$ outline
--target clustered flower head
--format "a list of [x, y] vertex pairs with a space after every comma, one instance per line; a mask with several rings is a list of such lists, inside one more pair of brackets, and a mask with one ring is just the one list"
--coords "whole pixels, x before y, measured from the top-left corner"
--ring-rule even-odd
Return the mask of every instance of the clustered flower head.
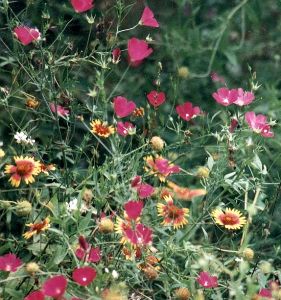
[[50, 226], [50, 218], [48, 217], [46, 217], [43, 221], [35, 223], [26, 224], [27, 227], [29, 227], [29, 230], [23, 234], [23, 236], [25, 239], [29, 239], [35, 235], [39, 234], [42, 232], [47, 230]]
[[33, 183], [35, 180], [34, 176], [38, 176], [41, 171], [40, 164], [40, 162], [33, 159], [35, 158], [27, 156], [26, 157], [20, 156], [16, 156], [14, 157], [15, 165], [6, 165], [5, 168], [5, 173], [7, 174], [11, 174], [11, 176], [9, 180], [10, 181], [12, 186], [17, 187], [20, 185], [21, 181], [24, 181], [26, 184]]
[[18, 144], [29, 145], [33, 145], [35, 144], [35, 140], [30, 137], [28, 137], [28, 136], [25, 132], [21, 131], [23, 132], [16, 132], [16, 135], [15, 133], [14, 138]]
[[107, 138], [111, 135], [114, 134], [115, 130], [115, 129], [112, 125], [108, 125], [107, 123], [97, 119], [98, 120], [93, 120], [90, 124], [92, 128], [91, 131], [92, 133], [97, 135], [98, 136], [103, 138]]
[[217, 224], [224, 227], [229, 230], [236, 230], [241, 228], [246, 224], [246, 220], [239, 210], [235, 209], [226, 208], [225, 211], [219, 208], [214, 210], [213, 210], [211, 214]]
[[174, 230], [182, 227], [187, 224], [188, 224], [188, 220], [185, 218], [188, 217], [189, 212], [189, 208], [183, 208], [179, 207], [174, 204], [174, 201], [171, 196], [164, 196], [164, 200], [167, 202], [165, 204], [161, 203], [157, 204], [158, 215], [164, 218], [162, 224], [166, 226], [173, 226]]

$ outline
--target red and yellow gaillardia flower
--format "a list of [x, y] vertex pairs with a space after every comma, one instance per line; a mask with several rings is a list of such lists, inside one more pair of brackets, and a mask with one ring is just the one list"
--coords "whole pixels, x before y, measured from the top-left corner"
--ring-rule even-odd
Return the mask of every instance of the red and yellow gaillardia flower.
[[91, 131], [92, 133], [104, 138], [106, 138], [115, 133], [115, 129], [111, 124], [110, 126], [105, 122], [100, 121], [102, 120], [93, 120], [90, 124], [91, 128], [92, 127]]
[[49, 216], [42, 221], [37, 223], [34, 223], [26, 224], [27, 227], [30, 227], [29, 231], [25, 232], [23, 235], [24, 238], [27, 239], [28, 239], [37, 234], [39, 234], [43, 231], [47, 230], [50, 226], [50, 221]]
[[236, 230], [242, 228], [246, 223], [246, 218], [242, 215], [240, 211], [235, 209], [227, 208], [223, 211], [223, 210], [219, 208], [212, 211], [211, 215], [214, 219], [215, 223], [220, 225], [230, 230]]
[[188, 224], [188, 220], [185, 218], [188, 216], [189, 210], [188, 208], [181, 208], [175, 205], [171, 196], [164, 196], [164, 200], [166, 201], [166, 204], [160, 203], [157, 204], [158, 216], [162, 216], [164, 218], [162, 224], [166, 226], [173, 226], [174, 230], [182, 227], [187, 224]]
[[34, 158], [26, 156], [27, 157], [20, 156], [16, 156], [14, 157], [15, 165], [6, 165], [5, 168], [5, 173], [8, 174], [12, 174], [9, 180], [10, 181], [12, 186], [17, 187], [19, 186], [22, 180], [27, 184], [32, 183], [35, 181], [34, 176], [37, 176], [41, 171], [41, 167], [40, 162], [34, 160]]

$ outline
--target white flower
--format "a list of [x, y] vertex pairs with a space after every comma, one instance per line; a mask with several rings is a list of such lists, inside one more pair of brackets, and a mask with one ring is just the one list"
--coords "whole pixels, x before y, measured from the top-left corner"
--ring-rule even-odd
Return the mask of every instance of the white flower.
[[27, 138], [28, 138], [25, 132], [16, 132], [15, 136], [14, 134], [14, 138], [15, 138], [17, 143], [19, 144], [23, 143], [27, 143]]
[[15, 139], [18, 144], [22, 144], [29, 145], [27, 144], [34, 145], [35, 141], [35, 140], [30, 137], [28, 137], [28, 136], [25, 132], [21, 131], [23, 132], [16, 132], [16, 134], [14, 136]]
[[72, 212], [78, 210], [83, 213], [87, 211], [87, 208], [84, 202], [79, 203], [77, 198], [73, 198], [69, 203], [66, 203], [66, 207], [68, 212]]
[[118, 279], [119, 275], [119, 273], [115, 270], [112, 271], [112, 276], [114, 279]]
[[108, 273], [109, 273], [109, 269], [107, 268], [105, 268], [105, 272]]

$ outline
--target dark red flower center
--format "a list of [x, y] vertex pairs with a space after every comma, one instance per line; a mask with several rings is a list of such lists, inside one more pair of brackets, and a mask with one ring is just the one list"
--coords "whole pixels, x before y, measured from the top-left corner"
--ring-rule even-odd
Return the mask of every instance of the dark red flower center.
[[226, 213], [222, 214], [219, 218], [224, 225], [232, 225], [239, 224], [239, 216], [235, 214], [231, 213], [227, 212], [229, 213]]
[[24, 176], [27, 175], [32, 172], [34, 166], [32, 162], [26, 161], [20, 161], [16, 163], [17, 167], [17, 172], [20, 176]]

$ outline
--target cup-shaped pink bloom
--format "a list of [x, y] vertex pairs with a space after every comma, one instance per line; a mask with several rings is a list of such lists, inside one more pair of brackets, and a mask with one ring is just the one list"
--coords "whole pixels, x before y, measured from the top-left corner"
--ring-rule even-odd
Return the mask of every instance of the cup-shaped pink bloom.
[[132, 101], [127, 100], [126, 98], [121, 96], [118, 96], [113, 99], [114, 111], [117, 116], [121, 118], [123, 118], [132, 114], [136, 107], [136, 104]]
[[134, 177], [131, 182], [131, 187], [136, 188], [140, 185], [142, 180], [141, 176], [138, 175]]
[[237, 100], [238, 96], [238, 92], [236, 89], [232, 89], [230, 90], [227, 88], [221, 88], [217, 90], [218, 91], [212, 94], [212, 95], [216, 102], [224, 106], [228, 106], [232, 104]]
[[63, 117], [68, 117], [70, 112], [69, 111], [69, 110], [60, 105], [57, 105], [53, 103], [50, 103], [50, 108], [53, 113], [57, 113], [58, 116]]
[[135, 126], [130, 122], [117, 122], [117, 133], [122, 136], [125, 137], [128, 135], [130, 135], [135, 134], [136, 130]]
[[131, 244], [139, 246], [143, 246], [148, 245], [152, 243], [152, 230], [144, 225], [142, 224], [137, 224], [135, 227], [135, 229], [129, 228], [124, 230], [124, 234], [127, 239]]
[[38, 290], [36, 291], [34, 291], [32, 292], [23, 299], [25, 300], [45, 300], [45, 295], [41, 292], [43, 291]]
[[96, 263], [100, 261], [101, 259], [101, 252], [99, 247], [93, 247], [88, 243], [84, 237], [85, 236], [80, 236], [79, 239], [79, 243], [80, 247], [76, 249], [75, 253], [76, 255], [79, 260], [85, 260], [88, 262]]
[[64, 294], [66, 290], [67, 286], [68, 283], [66, 278], [62, 275], [57, 275], [59, 276], [55, 276], [48, 279], [44, 282], [42, 287], [42, 291], [45, 296], [53, 297], [54, 299], [58, 299], [62, 297]]
[[170, 174], [175, 174], [180, 172], [180, 167], [176, 165], [171, 165], [169, 161], [166, 159], [160, 158], [156, 158], [155, 160], [155, 164], [156, 168], [160, 174], [161, 174], [166, 177], [167, 176], [172, 175]]
[[100, 261], [101, 259], [101, 251], [99, 247], [91, 247], [88, 257], [88, 262], [96, 263]]
[[153, 51], [153, 49], [148, 47], [150, 46], [148, 44], [145, 40], [140, 40], [136, 38], [131, 38], [128, 42], [128, 56], [129, 64], [134, 67], [136, 67], [140, 65], [144, 59], [151, 55], [151, 54]]
[[136, 201], [130, 200], [124, 204], [124, 208], [127, 215], [130, 219], [135, 220], [140, 216], [143, 208], [143, 202], [141, 201]]
[[0, 256], [0, 269], [1, 271], [12, 272], [16, 272], [18, 268], [22, 265], [22, 261], [14, 254], [10, 253], [7, 254], [2, 256]]
[[179, 105], [176, 108], [176, 110], [177, 114], [183, 119], [187, 121], [189, 121], [193, 118], [194, 118], [202, 113], [199, 107], [198, 106], [194, 107], [193, 107], [192, 103], [187, 101], [187, 102], [183, 103], [185, 104]]
[[145, 7], [140, 20], [139, 23], [140, 25], [152, 27], [159, 27], [159, 23], [157, 21], [154, 16], [154, 14], [150, 8], [146, 6], [147, 7]]
[[218, 286], [217, 278], [216, 276], [212, 276], [207, 272], [200, 272], [199, 277], [198, 276], [197, 281], [202, 287], [207, 288], [214, 288]]
[[80, 13], [85, 12], [93, 8], [94, 7], [93, 0], [71, 0], [71, 3], [76, 13]]
[[95, 279], [97, 274], [95, 269], [91, 267], [87, 266], [83, 267], [75, 268], [72, 274], [72, 279], [77, 283], [82, 286], [87, 286]]
[[263, 298], [268, 298], [272, 299], [272, 294], [271, 290], [265, 288], [261, 288], [258, 294], [258, 295]]
[[31, 28], [27, 26], [19, 26], [15, 28], [14, 28], [13, 32], [16, 37], [23, 45], [27, 45], [31, 43], [40, 39], [41, 37], [41, 35], [38, 29], [36, 28]]
[[147, 96], [147, 98], [150, 104], [155, 108], [159, 106], [165, 102], [166, 97], [164, 92], [158, 92], [154, 90], [155, 91], [151, 91]]
[[115, 48], [114, 50], [113, 48], [112, 55], [112, 61], [114, 64], [118, 64], [120, 62], [121, 58], [121, 52], [120, 48]]
[[141, 183], [137, 188], [137, 192], [140, 199], [148, 198], [149, 197], [153, 194], [154, 190], [154, 187], [150, 185], [145, 183]]
[[253, 102], [253, 101], [255, 98], [254, 94], [251, 92], [245, 91], [241, 88], [239, 88], [237, 89], [238, 95], [237, 100], [233, 103], [239, 106], [243, 106], [248, 105]]
[[267, 117], [264, 115], [260, 114], [256, 115], [255, 112], [251, 111], [253, 112], [247, 112], [245, 115], [245, 120], [251, 129], [257, 133], [258, 133], [265, 137], [273, 137], [274, 135], [274, 134], [271, 130], [271, 128], [269, 124], [267, 122]]

